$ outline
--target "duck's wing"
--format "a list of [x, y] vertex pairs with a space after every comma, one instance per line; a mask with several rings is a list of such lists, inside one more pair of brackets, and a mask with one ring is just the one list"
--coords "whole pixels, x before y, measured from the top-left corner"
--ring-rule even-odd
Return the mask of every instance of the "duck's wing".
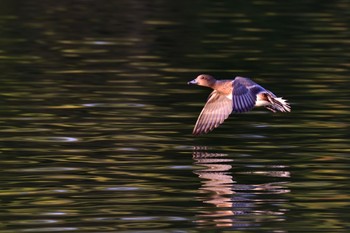
[[193, 131], [193, 135], [199, 135], [203, 133], [207, 133], [217, 127], [227, 119], [231, 112], [233, 107], [232, 104], [232, 100], [226, 96], [219, 93], [218, 91], [214, 90], [210, 95], [198, 118]]
[[233, 108], [233, 112], [238, 113], [250, 111], [255, 105], [257, 97], [257, 94], [265, 90], [265, 89], [251, 80], [247, 78], [240, 77], [236, 77], [232, 83], [233, 87], [232, 96]]

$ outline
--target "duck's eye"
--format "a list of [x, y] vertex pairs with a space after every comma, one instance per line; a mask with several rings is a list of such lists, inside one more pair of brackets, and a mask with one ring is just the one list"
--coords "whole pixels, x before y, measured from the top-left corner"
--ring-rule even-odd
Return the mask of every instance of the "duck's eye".
[[205, 77], [203, 76], [199, 77], [202, 79], [205, 79]]

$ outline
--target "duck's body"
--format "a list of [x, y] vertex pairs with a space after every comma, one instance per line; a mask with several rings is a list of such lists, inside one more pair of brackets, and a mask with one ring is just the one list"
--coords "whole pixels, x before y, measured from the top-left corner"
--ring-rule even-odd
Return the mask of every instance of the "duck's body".
[[291, 109], [289, 104], [284, 99], [277, 97], [271, 92], [247, 78], [241, 77], [237, 77], [233, 80], [217, 80], [212, 76], [205, 74], [201, 74], [195, 79], [187, 83], [190, 84], [194, 84], [211, 88], [215, 90], [209, 95], [207, 102], [204, 107], [199, 116], [193, 131], [193, 135], [198, 135], [203, 133], [207, 133], [220, 125], [232, 112], [237, 113], [246, 112], [251, 110], [256, 106], [264, 106], [271, 111], [275, 112], [277, 111], [286, 112], [290, 112]]

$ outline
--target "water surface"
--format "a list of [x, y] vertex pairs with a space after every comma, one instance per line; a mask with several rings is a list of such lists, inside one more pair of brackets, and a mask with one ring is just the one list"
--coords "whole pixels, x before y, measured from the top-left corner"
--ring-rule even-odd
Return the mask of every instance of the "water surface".
[[[36, 2], [2, 1], [0, 11], [0, 123], [0, 168], [1, 191], [0, 232], [318, 232], [349, 232], [349, 103], [349, 2], [342, 0], [325, 2], [315, 1], [290, 1], [283, 3], [272, 1], [122, 1], [78, 1]], [[283, 96], [291, 102], [293, 112], [274, 114], [263, 109], [256, 109], [249, 113], [233, 115], [220, 127], [207, 135], [196, 137], [191, 135], [195, 121], [211, 90], [185, 84], [201, 73], [209, 73], [221, 78], [240, 76], [250, 77], [279, 96]]]

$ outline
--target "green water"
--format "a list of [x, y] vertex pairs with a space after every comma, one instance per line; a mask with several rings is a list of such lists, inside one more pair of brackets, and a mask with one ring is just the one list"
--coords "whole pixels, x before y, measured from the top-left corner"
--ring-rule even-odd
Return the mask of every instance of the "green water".
[[[115, 1], [31, 1], [5, 0], [0, 3], [0, 179], [0, 232], [182, 232], [349, 232], [349, 185], [349, 127], [350, 25], [349, 0], [324, 1], [164, 1], [119, 0]], [[207, 135], [197, 137], [191, 136], [192, 128], [211, 90], [186, 84], [200, 73], [208, 73], [224, 79], [240, 76], [249, 77], [277, 95], [288, 99], [292, 107], [292, 113], [272, 113], [262, 108], [248, 113], [232, 115], [224, 124]]]

